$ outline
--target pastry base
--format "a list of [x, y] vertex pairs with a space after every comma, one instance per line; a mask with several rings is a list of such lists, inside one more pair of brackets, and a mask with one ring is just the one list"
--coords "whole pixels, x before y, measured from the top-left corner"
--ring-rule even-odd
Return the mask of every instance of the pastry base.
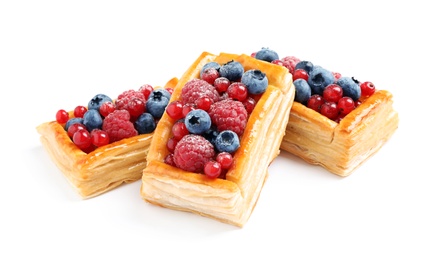
[[393, 97], [391, 93], [385, 90], [379, 90], [362, 102], [362, 104], [344, 118], [338, 123], [335, 122], [297, 102], [294, 103], [291, 109], [289, 122], [281, 144], [281, 149], [291, 153], [301, 158], [310, 164], [319, 165], [331, 172], [340, 176], [348, 176], [370, 157], [376, 153], [390, 138], [398, 127], [399, 121], [398, 113], [393, 108]]
[[[111, 190], [119, 186], [124, 183], [130, 183], [139, 180], [146, 165], [146, 156], [154, 133], [140, 135], [130, 138], [124, 139], [96, 149], [88, 154], [84, 152], [75, 145], [69, 137], [63, 126], [55, 121], [42, 123], [35, 128], [40, 135], [40, 141], [52, 160], [83, 199], [94, 197]], [[173, 77], [164, 87], [174, 87], [179, 79]], [[68, 113], [72, 116], [72, 111]]]
[[171, 129], [174, 121], [166, 114], [162, 117], [154, 134], [153, 140], [147, 157], [148, 165], [143, 171], [141, 190], [141, 195], [144, 200], [150, 203], [171, 209], [190, 212], [218, 220], [222, 222], [241, 227], [247, 222], [256, 204], [268, 173], [268, 166], [280, 151], [279, 147], [289, 118], [289, 114], [294, 98], [294, 88], [292, 82], [292, 77], [285, 68], [252, 58], [246, 55], [239, 55], [223, 53], [216, 55], [204, 52], [190, 67], [179, 81], [172, 96], [171, 101], [178, 99], [182, 88], [186, 82], [193, 78], [197, 78], [203, 65], [210, 61], [216, 61], [221, 64], [234, 60], [239, 61], [247, 71], [252, 68], [259, 69], [265, 73], [269, 81], [269, 87], [259, 100], [250, 117], [241, 141], [240, 147], [234, 156], [234, 164], [227, 174], [225, 179], [210, 179], [201, 174], [184, 171], [166, 164], [162, 161], [168, 153], [166, 146], [167, 141], [171, 134]]

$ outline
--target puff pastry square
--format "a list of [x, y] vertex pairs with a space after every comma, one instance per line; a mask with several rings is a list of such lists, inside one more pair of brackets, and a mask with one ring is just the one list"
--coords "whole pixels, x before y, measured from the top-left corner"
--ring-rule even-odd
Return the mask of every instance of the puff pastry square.
[[393, 96], [388, 90], [378, 90], [373, 95], [362, 101], [362, 104], [345, 117], [338, 124], [317, 112], [308, 108], [300, 103], [294, 101], [290, 114], [290, 118], [281, 145], [281, 149], [291, 153], [301, 158], [310, 164], [319, 165], [331, 172], [340, 176], [348, 176], [370, 157], [376, 153], [390, 138], [398, 127], [399, 121], [398, 113], [393, 109]]
[[[94, 197], [113, 189], [124, 183], [130, 183], [139, 180], [146, 165], [146, 156], [154, 133], [139, 135], [121, 140], [98, 148], [88, 154], [84, 152], [75, 145], [69, 137], [63, 126], [55, 121], [42, 123], [35, 128], [40, 135], [40, 141], [52, 160], [83, 199]], [[164, 87], [166, 88], [175, 86], [178, 80], [177, 78], [172, 78]], [[68, 113], [72, 116], [72, 111]]]
[[166, 145], [168, 138], [172, 135], [171, 130], [174, 121], [165, 113], [159, 122], [154, 134], [153, 140], [147, 156], [147, 166], [142, 173], [141, 197], [147, 202], [167, 208], [194, 213], [236, 226], [241, 227], [247, 222], [256, 204], [268, 173], [268, 166], [280, 151], [280, 145], [289, 118], [289, 114], [294, 98], [294, 89], [291, 75], [286, 68], [255, 59], [249, 56], [224, 53], [216, 55], [204, 51], [182, 76], [174, 90], [171, 101], [178, 99], [185, 83], [194, 78], [198, 78], [200, 71], [204, 64], [213, 61], [223, 64], [233, 60], [240, 62], [245, 70], [258, 69], [265, 73], [269, 81], [269, 85], [266, 91], [261, 97], [250, 116], [244, 133], [241, 138], [239, 149], [234, 153], [234, 163], [227, 173], [225, 179], [210, 179], [201, 174], [184, 171], [164, 163], [164, 159], [168, 152]]

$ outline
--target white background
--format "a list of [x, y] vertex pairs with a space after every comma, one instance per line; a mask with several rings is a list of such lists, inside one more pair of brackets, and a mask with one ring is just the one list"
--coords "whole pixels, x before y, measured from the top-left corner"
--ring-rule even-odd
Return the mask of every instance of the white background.
[[[3, 104], [1, 110], [1, 168], [0, 259], [249, 259], [430, 259], [430, 201], [429, 141], [429, 66], [428, 13], [421, 1], [390, 1], [383, 5], [375, 1], [242, 1], [151, 1], [147, 4], [142, 1], [43, 1], [1, 1], [0, 6], [0, 88]], [[179, 77], [202, 51], [251, 54], [262, 47], [269, 47], [277, 51], [281, 57], [292, 55], [361, 80], [373, 81], [378, 88], [390, 90], [394, 96], [394, 105], [400, 116], [400, 127], [385, 146], [349, 177], [341, 178], [316, 166], [311, 166], [284, 152], [270, 165], [269, 176], [253, 214], [242, 229], [195, 215], [165, 209], [145, 203], [139, 196], [140, 182], [129, 184], [90, 200], [82, 200], [51, 161], [41, 145], [35, 128], [38, 124], [53, 120], [57, 109], [71, 110], [77, 105], [86, 104], [94, 94], [103, 93], [114, 96], [125, 90], [136, 89], [143, 84], [162, 85], [172, 77]]]

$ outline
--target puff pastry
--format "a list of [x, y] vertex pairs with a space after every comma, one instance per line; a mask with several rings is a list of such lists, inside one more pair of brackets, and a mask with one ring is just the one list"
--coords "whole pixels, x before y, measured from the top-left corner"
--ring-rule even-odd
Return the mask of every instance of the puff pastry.
[[[121, 140], [98, 148], [87, 154], [77, 147], [72, 141], [63, 127], [55, 121], [42, 123], [35, 128], [40, 135], [40, 141], [52, 160], [83, 199], [85, 199], [99, 195], [115, 188], [124, 183], [129, 183], [139, 180], [146, 165], [146, 156], [154, 133], [139, 135]], [[173, 77], [164, 87], [174, 87], [179, 80]]]
[[303, 159], [310, 164], [319, 165], [331, 172], [340, 176], [348, 176], [364, 162], [381, 148], [390, 138], [398, 127], [399, 121], [398, 113], [393, 109], [393, 96], [388, 90], [378, 90], [373, 95], [362, 101], [362, 104], [345, 117], [338, 123], [333, 121], [313, 110], [308, 108], [300, 103], [294, 102], [291, 109], [289, 121], [281, 145], [281, 149], [291, 153]]
[[184, 171], [162, 162], [168, 153], [166, 143], [171, 134], [171, 128], [174, 122], [167, 114], [163, 115], [154, 133], [154, 137], [147, 156], [147, 166], [143, 171], [141, 188], [140, 192], [143, 199], [149, 203], [176, 210], [190, 212], [214, 219], [222, 222], [241, 227], [247, 222], [256, 204], [268, 173], [268, 166], [280, 151], [280, 145], [289, 118], [289, 114], [294, 98], [294, 89], [291, 75], [286, 68], [255, 59], [249, 56], [224, 53], [216, 55], [204, 51], [183, 75], [176, 86], [171, 98], [171, 102], [178, 99], [185, 83], [194, 78], [198, 78], [200, 70], [204, 64], [213, 61], [223, 64], [232, 60], [240, 62], [245, 70], [254, 69], [259, 69], [267, 75], [269, 83], [268, 88], [257, 103], [249, 118], [245, 131], [241, 138], [240, 148], [235, 152], [233, 165], [226, 174], [226, 179], [210, 179], [201, 174]]

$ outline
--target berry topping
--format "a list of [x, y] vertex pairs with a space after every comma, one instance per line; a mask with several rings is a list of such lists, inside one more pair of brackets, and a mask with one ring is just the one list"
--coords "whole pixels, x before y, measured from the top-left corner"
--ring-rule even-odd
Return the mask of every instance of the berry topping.
[[90, 134], [91, 134], [91, 141], [94, 146], [99, 147], [106, 145], [110, 143], [109, 137], [107, 132], [103, 130], [98, 129], [94, 129]]
[[232, 99], [240, 101], [244, 101], [248, 96], [248, 90], [246, 85], [240, 82], [234, 82], [228, 87], [227, 92], [228, 96]]
[[214, 82], [214, 86], [218, 92], [219, 93], [221, 93], [226, 92], [230, 84], [230, 82], [227, 78], [223, 77], [218, 77]]
[[65, 126], [65, 130], [68, 131], [69, 127], [74, 124], [77, 123], [83, 124], [83, 118], [72, 118], [68, 120]]
[[339, 111], [337, 104], [334, 102], [328, 101], [321, 105], [321, 108], [320, 113], [330, 119], [334, 120], [338, 117]]
[[173, 137], [177, 140], [181, 140], [184, 136], [189, 134], [189, 132], [184, 122], [185, 121], [176, 121], [172, 127], [172, 131]]
[[322, 96], [317, 94], [313, 94], [309, 99], [307, 103], [307, 107], [314, 110], [318, 112], [320, 112], [322, 104], [324, 104], [324, 101]]
[[153, 90], [153, 89], [152, 85], [148, 84], [145, 84], [141, 86], [138, 90], [140, 92], [144, 94], [145, 99], [146, 101], [149, 97], [149, 96]]
[[134, 90], [128, 90], [123, 92], [123, 93], [119, 95], [116, 101], [116, 109], [122, 109], [127, 110], [132, 118], [136, 118], [144, 112], [145, 112], [145, 100], [146, 102], [145, 96], [142, 92]]
[[130, 113], [126, 110], [116, 110], [111, 113], [105, 118], [103, 122], [102, 129], [107, 132], [112, 143], [113, 142], [138, 135], [137, 129], [136, 131], [133, 124], [130, 120]]
[[353, 110], [355, 109], [355, 103], [353, 99], [349, 97], [343, 97], [338, 101], [338, 105], [339, 111], [341, 116], [344, 116], [348, 114]]
[[81, 149], [85, 149], [89, 148], [92, 144], [91, 140], [91, 136], [88, 130], [84, 129], [78, 129], [73, 135], [73, 142]]
[[297, 79], [303, 79], [307, 81], [309, 77], [308, 73], [303, 69], [296, 69], [294, 72], [293, 77], [293, 81], [295, 81]]
[[204, 71], [209, 68], [215, 68], [218, 72], [220, 68], [220, 64], [214, 61], [212, 61], [207, 63], [202, 67], [202, 68], [200, 72], [200, 78], [202, 78]]
[[168, 90], [164, 89], [155, 89], [155, 90], [151, 92], [146, 103], [146, 110], [155, 118], [161, 118], [170, 100], [171, 94]]
[[57, 111], [56, 116], [56, 120], [59, 124], [63, 124], [67, 123], [68, 119], [69, 121], [69, 116], [68, 112], [63, 109], [61, 109]]
[[86, 128], [83, 124], [79, 123], [75, 123], [69, 126], [71, 127], [68, 127], [67, 132], [69, 137], [72, 138], [73, 138], [74, 133], [81, 129], [86, 129]]
[[268, 86], [268, 80], [266, 76], [266, 74], [259, 70], [255, 69], [251, 70], [249, 70], [244, 73], [241, 79], [241, 82], [246, 85], [250, 94], [260, 94], [264, 93]]
[[325, 101], [329, 101], [337, 103], [342, 96], [343, 98], [343, 91], [341, 87], [339, 85], [335, 84], [330, 84], [324, 89], [323, 93], [323, 97]]
[[361, 94], [361, 90], [359, 85], [353, 78], [349, 77], [342, 77], [337, 80], [337, 83], [343, 90], [344, 97], [345, 96], [351, 97], [353, 100], [357, 100], [360, 98]]
[[100, 106], [99, 111], [102, 116], [105, 117], [112, 112], [116, 110], [116, 106], [115, 103], [108, 101], [106, 102], [105, 102]]
[[361, 95], [365, 97], [372, 96], [375, 91], [375, 85], [371, 82], [367, 81], [360, 84], [361, 91]]
[[222, 169], [229, 169], [233, 163], [233, 158], [231, 154], [226, 152], [221, 152], [217, 154], [216, 159], [217, 162], [220, 163]]
[[213, 123], [217, 126], [218, 131], [230, 130], [234, 131], [237, 135], [241, 136], [246, 126], [247, 122], [248, 113], [242, 102], [230, 99], [226, 99], [215, 103], [214, 103], [209, 111], [209, 114], [211, 118]]
[[201, 79], [204, 80], [210, 84], [213, 84], [216, 78], [218, 78], [220, 74], [216, 68], [208, 68], [204, 70], [201, 76]]
[[196, 103], [194, 102], [201, 97], [206, 97], [211, 98], [212, 102], [216, 102], [220, 99], [219, 95], [214, 86], [205, 81], [201, 79], [192, 79], [186, 83], [182, 89], [181, 95], [181, 99], [184, 104], [192, 103]]
[[311, 89], [309, 85], [306, 80], [302, 79], [298, 79], [293, 82], [293, 83], [295, 87], [295, 101], [300, 103], [305, 104], [307, 103], [311, 95]]
[[172, 119], [176, 120], [180, 119], [184, 117], [182, 113], [183, 109], [183, 105], [182, 101], [176, 100], [172, 102], [168, 104], [168, 105], [166, 108], [166, 112]]
[[215, 146], [218, 152], [223, 152], [233, 153], [239, 148], [240, 144], [240, 143], [238, 135], [234, 132], [230, 130], [226, 130], [219, 133], [215, 140]]
[[243, 72], [244, 74], [244, 69], [243, 65], [239, 62], [233, 60], [224, 64], [219, 68], [219, 72], [221, 77], [224, 77], [231, 81], [238, 81], [241, 79]]
[[203, 137], [199, 135], [190, 134], [183, 137], [177, 144], [174, 151], [173, 155], [173, 159], [176, 166], [177, 167], [183, 170], [198, 173], [202, 173], [207, 162], [213, 159], [215, 153], [213, 145]]
[[255, 58], [261, 60], [269, 62], [271, 62], [274, 60], [280, 59], [279, 58], [279, 56], [276, 51], [273, 50], [266, 47], [264, 47], [255, 53]]
[[99, 110], [100, 106], [105, 102], [109, 101], [112, 102], [113, 100], [108, 96], [104, 94], [97, 94], [89, 101], [88, 106], [88, 110], [93, 109]]
[[281, 59], [282, 63], [283, 61], [283, 66], [287, 68], [291, 74], [294, 74], [295, 70], [296, 64], [300, 62], [300, 61], [301, 60], [294, 56], [287, 56]]
[[80, 117], [82, 118], [85, 113], [87, 110], [88, 109], [84, 106], [81, 105], [77, 106], [76, 106], [74, 110], [74, 117]]
[[189, 112], [185, 118], [184, 122], [186, 127], [190, 133], [195, 134], [202, 134], [211, 128], [211, 119], [208, 113], [205, 111], [201, 109], [197, 109]]
[[102, 116], [100, 114], [97, 109], [90, 109], [84, 114], [83, 119], [83, 123], [86, 127], [89, 132], [90, 132], [95, 129], [101, 129], [103, 122]]
[[332, 73], [326, 69], [323, 68], [319, 66], [314, 66], [312, 70], [311, 72], [310, 70], [308, 82], [313, 94], [317, 94], [322, 95], [325, 88], [327, 86], [333, 83], [334, 83], [334, 77]]
[[309, 74], [312, 70], [314, 66], [312, 62], [304, 60], [303, 60], [301, 61], [300, 61], [296, 64], [295, 69], [296, 70], [304, 69], [302, 70], [304, 70]]
[[155, 120], [153, 116], [149, 113], [143, 113], [135, 120], [134, 125], [135, 129], [137, 130], [138, 134], [144, 134], [151, 133], [155, 130], [156, 126]]
[[220, 175], [222, 171], [221, 165], [217, 162], [212, 160], [206, 163], [204, 167], [204, 174], [208, 177], [212, 179], [218, 178]]

